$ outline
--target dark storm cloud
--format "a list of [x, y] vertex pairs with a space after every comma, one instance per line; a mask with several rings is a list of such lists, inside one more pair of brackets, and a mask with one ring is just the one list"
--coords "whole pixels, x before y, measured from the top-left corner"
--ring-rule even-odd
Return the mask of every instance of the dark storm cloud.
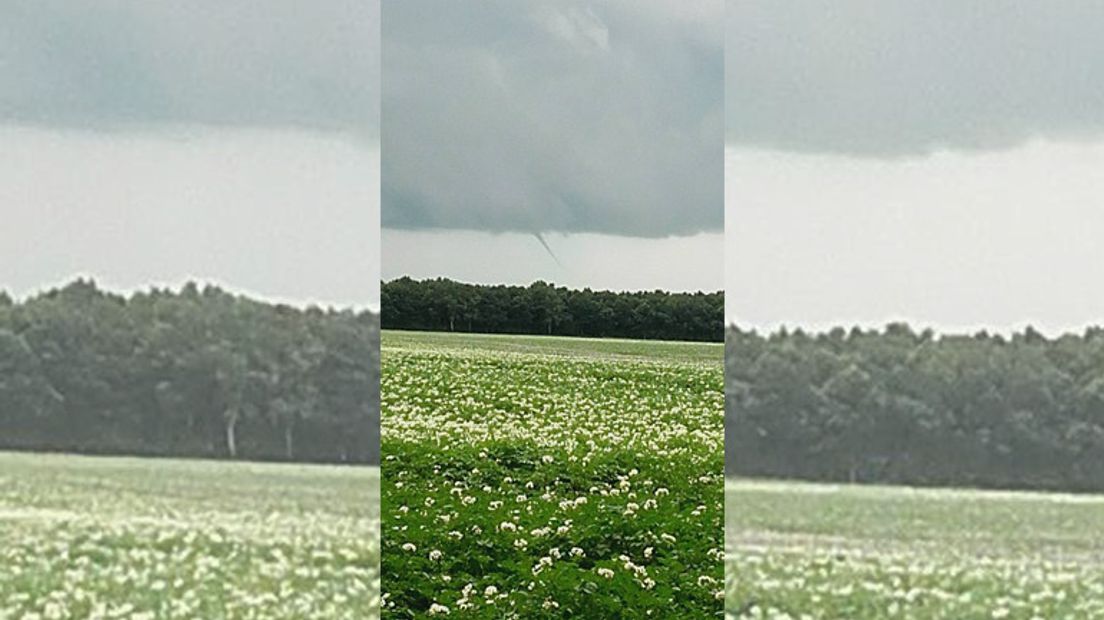
[[731, 145], [880, 157], [920, 155], [941, 149], [988, 150], [1012, 147], [1031, 139], [1089, 139], [1104, 136], [1104, 3], [1090, 0], [1025, 1], [1021, 0], [810, 0], [806, 1], [728, 0], [726, 22], [726, 140]]
[[653, 237], [723, 228], [723, 7], [720, 0], [668, 1], [488, 1], [406, 0], [385, 3], [383, 10], [383, 225], [400, 229], [434, 228], [532, 232], [593, 232]]
[[361, 0], [198, 0], [183, 2], [128, 0], [0, 0], [0, 123], [93, 129], [133, 129], [162, 123], [314, 129], [342, 132], [373, 141], [378, 139], [379, 45], [379, 3]]

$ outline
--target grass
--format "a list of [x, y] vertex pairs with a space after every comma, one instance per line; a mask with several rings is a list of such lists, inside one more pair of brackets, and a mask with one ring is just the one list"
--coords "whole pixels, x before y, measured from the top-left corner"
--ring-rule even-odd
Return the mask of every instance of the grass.
[[379, 617], [378, 468], [366, 468], [81, 456], [0, 452], [0, 618], [34, 620], [118, 618], [145, 619], [197, 618], [214, 619], [347, 619]]
[[1104, 618], [1104, 496], [772, 482], [737, 481], [726, 484], [727, 606], [729, 618], [964, 618]]
[[722, 613], [723, 583], [723, 353], [720, 345], [385, 332], [383, 336], [383, 578], [384, 617], [543, 618], [710, 618]]

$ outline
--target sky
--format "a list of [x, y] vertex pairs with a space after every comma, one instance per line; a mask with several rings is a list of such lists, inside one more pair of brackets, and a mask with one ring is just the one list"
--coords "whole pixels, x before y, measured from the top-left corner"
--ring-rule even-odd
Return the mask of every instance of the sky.
[[[546, 253], [532, 235], [517, 233], [490, 234], [478, 231], [450, 230], [417, 231], [384, 229], [382, 234], [383, 276], [386, 281], [405, 275], [415, 278], [434, 278], [443, 274], [460, 281], [525, 285], [539, 279], [576, 289], [617, 290], [720, 291], [724, 275], [724, 233], [701, 233], [693, 235], [643, 239], [634, 237], [588, 233], [548, 233], [544, 238], [555, 253], [555, 258]], [[389, 258], [402, 254], [401, 262]]]
[[158, 3], [135, 0], [0, 0], [0, 287], [20, 297], [85, 276], [117, 291], [178, 285], [193, 278], [276, 302], [378, 308], [379, 256], [379, 5], [361, 0], [324, 0], [307, 4], [294, 0]]
[[566, 285], [614, 289], [720, 290], [723, 285], [723, 162], [724, 134], [723, 5], [721, 0], [662, 1], [497, 0], [459, 3], [445, 0], [412, 0], [383, 4], [383, 62], [382, 203], [384, 278], [447, 276], [471, 282], [522, 283], [543, 279]]
[[1104, 253], [1104, 62], [1104, 4], [1078, 1], [1030, 2], [904, 0], [892, 3], [852, 0], [790, 3], [729, 1], [726, 12], [725, 252], [726, 312], [729, 321], [766, 331], [782, 325], [821, 329], [836, 325], [880, 326], [897, 319], [947, 332], [1010, 331], [1029, 324], [1051, 335], [1104, 323], [1104, 288], [1092, 284]]

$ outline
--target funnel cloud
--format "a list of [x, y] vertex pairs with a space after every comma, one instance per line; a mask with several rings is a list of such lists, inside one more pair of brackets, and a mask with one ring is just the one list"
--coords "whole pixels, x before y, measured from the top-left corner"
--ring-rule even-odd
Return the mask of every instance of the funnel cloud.
[[534, 235], [549, 255], [558, 266], [563, 266], [561, 262], [549, 245], [544, 237], [541, 233], [537, 232]]

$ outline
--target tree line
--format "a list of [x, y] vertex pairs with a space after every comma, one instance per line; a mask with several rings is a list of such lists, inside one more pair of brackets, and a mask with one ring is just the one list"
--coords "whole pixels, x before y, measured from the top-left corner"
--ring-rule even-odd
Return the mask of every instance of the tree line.
[[376, 463], [379, 456], [379, 320], [374, 313], [300, 308], [260, 302], [210, 286], [185, 285], [177, 292], [155, 288], [126, 297], [101, 290], [93, 281], [80, 280], [19, 302], [0, 292], [0, 449], [336, 462]]
[[1091, 491], [1104, 491], [1104, 328], [1049, 339], [1030, 328], [1007, 337], [985, 333], [937, 336], [930, 330], [918, 332], [899, 322], [879, 330], [839, 329], [817, 334], [784, 330], [765, 336], [730, 326], [726, 340], [726, 470], [730, 475], [793, 478], [812, 480]]
[[721, 342], [724, 337], [724, 302], [722, 293], [618, 292], [568, 289], [540, 281], [524, 286], [466, 284], [442, 278], [419, 280], [404, 277], [381, 284], [381, 314], [384, 328], [412, 330], [651, 339]]

